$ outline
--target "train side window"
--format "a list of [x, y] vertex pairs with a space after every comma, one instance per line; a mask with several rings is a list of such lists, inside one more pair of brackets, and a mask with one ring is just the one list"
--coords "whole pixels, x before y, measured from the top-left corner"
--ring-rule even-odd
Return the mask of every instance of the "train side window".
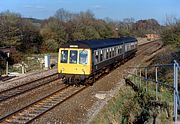
[[68, 50], [61, 50], [61, 63], [67, 63], [68, 59]]
[[118, 55], [118, 51], [119, 47], [117, 45], [116, 50], [116, 57]]
[[117, 49], [117, 53], [119, 56], [120, 52], [120, 46], [118, 46]]
[[126, 43], [125, 48], [125, 52], [129, 51], [128, 50], [128, 45]]
[[108, 59], [109, 55], [108, 48], [106, 51], [106, 59]]
[[103, 49], [103, 60], [106, 60], [106, 49]]
[[100, 50], [100, 61], [103, 61], [103, 50]]
[[78, 54], [77, 50], [71, 50], [70, 53], [70, 58], [69, 63], [73, 64], [77, 64], [77, 52]]
[[115, 51], [113, 47], [112, 49], [112, 57], [116, 56], [115, 55]]
[[120, 49], [120, 53], [121, 55], [123, 51], [121, 47]]
[[95, 51], [95, 55], [94, 53], [95, 57], [95, 63], [96, 65], [99, 61], [98, 51]]
[[80, 50], [79, 53], [79, 64], [87, 64], [88, 60], [88, 51], [86, 50]]
[[127, 51], [129, 51], [129, 44], [127, 44]]
[[111, 58], [111, 54], [112, 54], [111, 48], [108, 50], [110, 50], [109, 54], [109, 58]]

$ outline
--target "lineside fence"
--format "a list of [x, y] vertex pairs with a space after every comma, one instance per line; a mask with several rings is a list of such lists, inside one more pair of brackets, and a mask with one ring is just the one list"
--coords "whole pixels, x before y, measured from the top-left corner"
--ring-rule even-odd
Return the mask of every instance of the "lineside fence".
[[[147, 66], [132, 66], [128, 68], [132, 68], [134, 70], [133, 73], [127, 72], [127, 73], [131, 75], [133, 79], [131, 79], [133, 82], [139, 85], [139, 87], [145, 87], [146, 92], [147, 91], [151, 89], [149, 88], [152, 88], [152, 85], [154, 86], [156, 99], [158, 102], [159, 98], [161, 90], [163, 90], [162, 87], [162, 86], [168, 89], [170, 90], [168, 91], [173, 91], [173, 95], [172, 93], [174, 99], [173, 100], [173, 115], [174, 123], [176, 124], [178, 123], [177, 118], [178, 113], [177, 112], [180, 107], [180, 102], [178, 88], [178, 72], [180, 72], [180, 67], [178, 63], [177, 63], [175, 59], [174, 62], [170, 64], [159, 64]], [[165, 78], [165, 69], [167, 71], [172, 74], [168, 76], [171, 77], [168, 81], [164, 80]], [[149, 83], [153, 84], [150, 86]]]

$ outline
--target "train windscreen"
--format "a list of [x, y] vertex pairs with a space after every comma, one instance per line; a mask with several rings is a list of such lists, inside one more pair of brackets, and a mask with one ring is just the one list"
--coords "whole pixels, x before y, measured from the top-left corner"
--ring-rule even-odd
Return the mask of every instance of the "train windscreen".
[[61, 63], [67, 63], [68, 61], [68, 50], [62, 50], [61, 53]]
[[77, 57], [78, 51], [76, 50], [71, 50], [70, 53], [70, 58], [69, 63], [73, 64], [77, 64]]
[[88, 51], [86, 50], [80, 50], [79, 57], [79, 64], [87, 64], [88, 60], [87, 61], [88, 57]]

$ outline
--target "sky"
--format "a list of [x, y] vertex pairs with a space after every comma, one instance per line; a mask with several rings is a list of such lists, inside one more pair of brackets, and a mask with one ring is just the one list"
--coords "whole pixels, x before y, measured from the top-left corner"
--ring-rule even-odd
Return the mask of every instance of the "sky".
[[2, 12], [8, 10], [12, 12], [20, 13], [23, 17], [28, 17], [42, 19], [46, 19], [51, 16], [53, 16], [58, 9], [63, 8], [68, 11], [77, 13], [81, 11], [91, 10], [95, 15], [96, 19], [97, 18], [103, 19], [107, 17], [111, 18], [116, 21], [121, 20], [125, 18], [134, 18], [136, 21], [142, 19], [148, 19], [153, 18], [157, 20], [162, 24], [166, 23], [166, 18], [169, 17], [175, 17], [179, 19], [180, 19], [180, 0], [0, 0], [0, 12]]

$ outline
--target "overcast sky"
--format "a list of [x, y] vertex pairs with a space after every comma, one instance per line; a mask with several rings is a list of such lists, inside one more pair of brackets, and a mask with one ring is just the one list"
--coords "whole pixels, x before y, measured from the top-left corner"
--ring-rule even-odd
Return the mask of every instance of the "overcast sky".
[[107, 17], [111, 18], [115, 20], [123, 20], [123, 18], [128, 18], [132, 17], [136, 20], [143, 19], [154, 18], [158, 20], [161, 24], [165, 23], [166, 18], [167, 16], [171, 17], [175, 17], [179, 19], [180, 19], [180, 0], [0, 0], [0, 12], [8, 10], [19, 13], [23, 16], [26, 17], [31, 17], [40, 19], [44, 19], [49, 17], [50, 16], [54, 15], [57, 9], [62, 8], [71, 12], [76, 12], [90, 10], [94, 13], [97, 18], [103, 18]]

